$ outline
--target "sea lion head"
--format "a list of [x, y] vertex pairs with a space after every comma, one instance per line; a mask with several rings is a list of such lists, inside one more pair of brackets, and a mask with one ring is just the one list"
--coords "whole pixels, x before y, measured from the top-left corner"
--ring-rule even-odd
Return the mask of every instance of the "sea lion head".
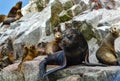
[[119, 31], [120, 30], [116, 27], [118, 26], [114, 26], [109, 29], [109, 30], [113, 37], [116, 38], [120, 36]]
[[53, 32], [56, 40], [61, 40], [62, 38], [62, 32], [59, 24], [58, 26], [53, 29]]
[[55, 35], [55, 39], [58, 40], [62, 39], [62, 33], [60, 32], [56, 32]]
[[63, 35], [62, 38], [63, 36], [62, 41], [63, 48], [74, 48], [79, 46], [79, 36], [80, 32], [79, 34], [78, 30], [74, 29], [70, 29], [72, 28], [68, 29], [64, 31], [63, 30]]
[[15, 7], [19, 9], [23, 8], [22, 7], [22, 1], [20, 1], [16, 3]]

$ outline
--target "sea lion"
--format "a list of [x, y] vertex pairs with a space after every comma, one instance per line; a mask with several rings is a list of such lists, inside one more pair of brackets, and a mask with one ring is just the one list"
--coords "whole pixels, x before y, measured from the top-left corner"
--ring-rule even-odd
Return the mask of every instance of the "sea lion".
[[17, 11], [20, 10], [21, 10], [22, 6], [22, 1], [18, 1], [20, 2], [17, 2], [15, 6], [13, 6], [9, 12], [7, 17], [16, 17]]
[[29, 48], [27, 47], [24, 48], [23, 55], [22, 62], [33, 60], [34, 58], [38, 56], [38, 52], [37, 48], [33, 45], [32, 44]]
[[46, 42], [43, 42], [39, 43], [37, 47], [38, 47], [40, 54], [41, 55], [46, 55], [53, 54], [55, 52], [62, 50], [61, 45], [62, 36], [62, 32], [60, 26], [57, 27], [56, 26], [53, 30], [54, 38], [52, 41], [48, 42], [44, 43]]
[[21, 10], [17, 10], [17, 14], [16, 15], [15, 20], [19, 20], [23, 15], [22, 16]]
[[[10, 26], [10, 22], [11, 23], [19, 19], [23, 16], [21, 12], [22, 2], [23, 1], [19, 1], [18, 4], [17, 2], [15, 7], [14, 5], [10, 11], [9, 10], [8, 16], [4, 19], [2, 24], [1, 27], [3, 26], [6, 28]], [[4, 25], [5, 25], [6, 26], [4, 26]]]
[[61, 47], [62, 33], [60, 26], [57, 26], [59, 27], [55, 27], [53, 30], [54, 38], [51, 42], [48, 42], [45, 49], [46, 49], [46, 54], [53, 54], [55, 52], [62, 50]]
[[7, 43], [6, 41], [4, 45], [3, 45], [1, 50], [0, 53], [1, 58], [0, 59], [1, 65], [0, 63], [0, 68], [3, 68], [9, 65], [9, 64], [13, 64], [15, 60], [14, 58], [13, 49], [13, 45], [12, 47], [13, 42], [11, 38], [10, 37], [7, 41]]
[[0, 16], [0, 23], [4, 21], [7, 17], [6, 15], [2, 14]]
[[[82, 33], [75, 29], [70, 29], [72, 28], [68, 29], [67, 29], [63, 32], [62, 37], [62, 50], [58, 52], [54, 52], [56, 53], [50, 55], [44, 59], [44, 60], [40, 62], [39, 67], [40, 78], [43, 79], [49, 74], [61, 69], [66, 68], [68, 66], [80, 64], [86, 60], [86, 61], [89, 61], [85, 59], [87, 58], [85, 57], [88, 57], [89, 53], [88, 44], [84, 37]], [[54, 68], [53, 69], [46, 72], [46, 69], [47, 65], [60, 65], [60, 67]]]
[[12, 17], [8, 17], [10, 18], [6, 18], [3, 22], [1, 26], [2, 28], [2, 26], [6, 27], [6, 28], [10, 26], [10, 23], [14, 22], [15, 20], [16, 22], [16, 19]]
[[18, 66], [18, 70], [21, 70], [22, 64], [24, 62], [33, 60], [36, 56], [37, 57], [39, 52], [38, 52], [37, 48], [33, 45], [29, 46], [31, 47], [24, 47], [22, 60], [20, 64]]
[[96, 56], [99, 62], [107, 65], [118, 65], [118, 59], [116, 53], [115, 54], [114, 43], [115, 39], [119, 37], [119, 31], [117, 27], [115, 26], [116, 27], [111, 27], [109, 32], [106, 36], [102, 42], [100, 46], [96, 52]]

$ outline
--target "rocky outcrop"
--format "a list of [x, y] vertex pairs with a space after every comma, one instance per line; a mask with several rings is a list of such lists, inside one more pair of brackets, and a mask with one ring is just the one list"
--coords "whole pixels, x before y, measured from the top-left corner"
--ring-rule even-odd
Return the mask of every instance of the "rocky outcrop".
[[[52, 29], [55, 27], [59, 24], [60, 24], [63, 31], [65, 28], [65, 24], [69, 24], [71, 26], [80, 30], [84, 35], [89, 44], [89, 48], [90, 58], [89, 56], [90, 63], [98, 63], [95, 54], [101, 42], [107, 33], [109, 28], [113, 25], [118, 25], [119, 29], [120, 28], [120, 24], [119, 20], [120, 20], [119, 16], [120, 12], [119, 13], [120, 5], [119, 7], [120, 2], [119, 0], [115, 0], [117, 4], [115, 9], [110, 10], [104, 9], [95, 10], [91, 11], [89, 9], [89, 0], [38, 0], [30, 0], [30, 2], [27, 7], [24, 7], [23, 10], [24, 15], [21, 19], [16, 21], [10, 24], [12, 25], [8, 28], [0, 28], [0, 45], [3, 44], [10, 36], [13, 40], [14, 52], [16, 59], [18, 55], [20, 57], [22, 56], [21, 45], [22, 43], [26, 43], [26, 47], [32, 44], [36, 45], [40, 42], [45, 42], [53, 40]], [[78, 66], [73, 66], [67, 67], [67, 68], [56, 72], [48, 76], [49, 80], [52, 81], [113, 81], [118, 80], [120, 76], [119, 71], [120, 73], [120, 67], [118, 66], [106, 66], [104, 67], [100, 66], [92, 67], [94, 66], [76, 65]], [[10, 65], [6, 67], [0, 71], [0, 81], [38, 81], [40, 80], [39, 75], [39, 64], [42, 59], [44, 59], [44, 57], [40, 56], [31, 61], [23, 63], [24, 68], [23, 69], [20, 73], [17, 69], [19, 62], [12, 65]], [[115, 46], [116, 52], [120, 50], [120, 38], [118, 38], [115, 42]], [[41, 9], [39, 12], [38, 7], [38, 5]], [[39, 1], [39, 5], [35, 2]], [[119, 54], [118, 52], [118, 56], [120, 56]]]
[[[96, 66], [92, 67], [94, 66], [77, 65], [78, 66], [71, 66], [67, 68], [56, 72], [51, 74], [51, 75], [48, 76], [49, 81], [115, 81], [115, 79], [119, 78], [120, 66]], [[10, 65], [2, 70], [0, 73], [0, 81], [40, 81], [39, 74], [39, 66], [38, 66], [40, 62], [40, 61], [44, 59], [44, 57], [40, 56], [36, 58], [32, 61], [24, 62], [23, 65], [24, 67], [20, 73], [17, 68], [19, 63], [16, 63], [12, 65]]]

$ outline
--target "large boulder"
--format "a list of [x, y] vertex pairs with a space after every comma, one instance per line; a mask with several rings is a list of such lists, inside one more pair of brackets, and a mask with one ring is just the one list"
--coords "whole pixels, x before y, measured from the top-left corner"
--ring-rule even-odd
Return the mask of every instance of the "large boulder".
[[[62, 70], [60, 70], [49, 75], [48, 78], [49, 81], [114, 81], [114, 80], [119, 78], [120, 72], [119, 74], [120, 70], [120, 66], [94, 66], [96, 67], [90, 66], [81, 65], [77, 65], [75, 66], [71, 66], [66, 68]], [[33, 61], [28, 61], [23, 63], [23, 67], [21, 71], [18, 70], [18, 66], [19, 62], [8, 66], [8, 67], [5, 68], [0, 71], [0, 81], [41, 81], [39, 75], [39, 63], [46, 57], [44, 56], [38, 56], [40, 57], [36, 57]]]

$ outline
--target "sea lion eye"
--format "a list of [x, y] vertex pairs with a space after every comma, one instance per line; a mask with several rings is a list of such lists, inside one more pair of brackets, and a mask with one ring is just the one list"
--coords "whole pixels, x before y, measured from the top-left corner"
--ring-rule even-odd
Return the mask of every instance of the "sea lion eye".
[[74, 36], [71, 34], [70, 34], [66, 37], [71, 38]]
[[72, 34], [72, 37], [76, 37], [76, 34]]

